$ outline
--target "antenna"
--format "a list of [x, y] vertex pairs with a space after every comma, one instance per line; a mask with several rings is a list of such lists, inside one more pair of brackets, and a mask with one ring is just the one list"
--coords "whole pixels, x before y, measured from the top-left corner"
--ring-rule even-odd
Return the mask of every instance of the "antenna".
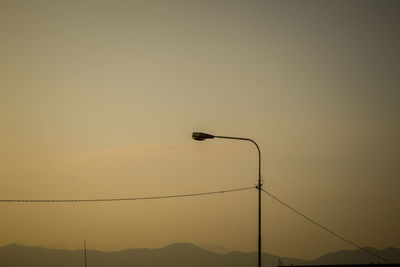
[[87, 257], [86, 244], [86, 240], [84, 240], [84, 257], [85, 267], [87, 267]]

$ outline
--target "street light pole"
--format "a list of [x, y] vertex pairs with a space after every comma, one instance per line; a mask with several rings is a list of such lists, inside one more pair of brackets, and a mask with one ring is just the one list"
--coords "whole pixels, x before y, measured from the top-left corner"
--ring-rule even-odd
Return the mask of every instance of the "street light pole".
[[220, 138], [227, 139], [240, 140], [249, 141], [255, 145], [258, 151], [258, 161], [259, 165], [258, 178], [258, 186], [256, 187], [258, 190], [258, 267], [261, 267], [261, 189], [262, 185], [261, 176], [261, 154], [260, 149], [258, 145], [254, 140], [247, 138], [234, 137], [224, 136], [217, 136], [200, 132], [193, 132], [191, 137], [195, 140], [199, 141], [203, 141], [206, 139]]

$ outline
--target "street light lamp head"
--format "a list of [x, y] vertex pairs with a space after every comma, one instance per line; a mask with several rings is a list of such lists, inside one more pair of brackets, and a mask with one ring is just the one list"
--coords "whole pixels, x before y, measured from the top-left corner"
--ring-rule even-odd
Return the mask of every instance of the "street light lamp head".
[[193, 132], [192, 134], [192, 138], [195, 140], [200, 141], [204, 141], [206, 139], [212, 139], [215, 137], [212, 135], [200, 132]]

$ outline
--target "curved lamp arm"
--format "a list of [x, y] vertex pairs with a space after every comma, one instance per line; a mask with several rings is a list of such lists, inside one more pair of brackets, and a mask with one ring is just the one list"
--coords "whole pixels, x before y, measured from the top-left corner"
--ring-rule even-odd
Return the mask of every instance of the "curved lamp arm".
[[258, 184], [257, 188], [259, 192], [258, 197], [259, 208], [258, 209], [258, 233], [259, 231], [258, 240], [258, 267], [261, 267], [261, 189], [262, 185], [261, 180], [261, 154], [260, 149], [258, 145], [254, 140], [247, 138], [234, 137], [226, 136], [217, 136], [205, 133], [199, 132], [193, 132], [192, 134], [192, 138], [197, 141], [203, 141], [206, 139], [212, 139], [216, 138], [229, 139], [238, 140], [249, 141], [253, 143], [256, 147], [258, 151], [259, 175], [258, 180]]

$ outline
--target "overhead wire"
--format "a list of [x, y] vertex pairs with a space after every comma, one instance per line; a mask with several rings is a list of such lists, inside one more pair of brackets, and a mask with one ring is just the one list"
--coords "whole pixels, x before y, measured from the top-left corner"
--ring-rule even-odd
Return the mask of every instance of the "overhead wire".
[[[0, 199], [0, 202], [15, 203], [66, 203], [89, 202], [105, 202], [128, 201], [149, 200], [164, 199], [177, 198], [192, 197], [210, 195], [220, 194], [241, 191], [258, 188], [258, 186], [253, 186], [249, 187], [246, 187], [205, 192], [184, 194], [167, 195], [159, 196], [130, 197], [124, 198], [106, 198], [84, 199]], [[395, 263], [386, 258], [370, 251], [364, 248], [336, 233], [319, 223], [304, 214], [283, 201], [271, 193], [262, 188], [261, 189], [262, 191], [292, 211], [301, 216], [310, 222], [331, 234], [338, 238], [359, 249], [369, 254], [387, 262], [394, 264]]]
[[310, 222], [324, 230], [338, 238], [359, 249], [373, 256], [390, 263], [393, 264], [395, 263], [386, 258], [368, 250], [360, 246], [346, 238], [338, 234], [319, 223], [312, 219], [283, 201], [271, 193], [261, 188], [262, 191], [292, 211], [301, 216]]
[[240, 188], [228, 189], [216, 191], [202, 192], [198, 193], [182, 194], [169, 195], [157, 196], [132, 197], [122, 198], [106, 198], [84, 199], [0, 199], [0, 202], [17, 203], [60, 203], [83, 202], [104, 202], [127, 201], [147, 200], [164, 199], [173, 198], [194, 197], [199, 196], [219, 194], [228, 193], [247, 190], [256, 188], [253, 186], [249, 187], [244, 187]]

